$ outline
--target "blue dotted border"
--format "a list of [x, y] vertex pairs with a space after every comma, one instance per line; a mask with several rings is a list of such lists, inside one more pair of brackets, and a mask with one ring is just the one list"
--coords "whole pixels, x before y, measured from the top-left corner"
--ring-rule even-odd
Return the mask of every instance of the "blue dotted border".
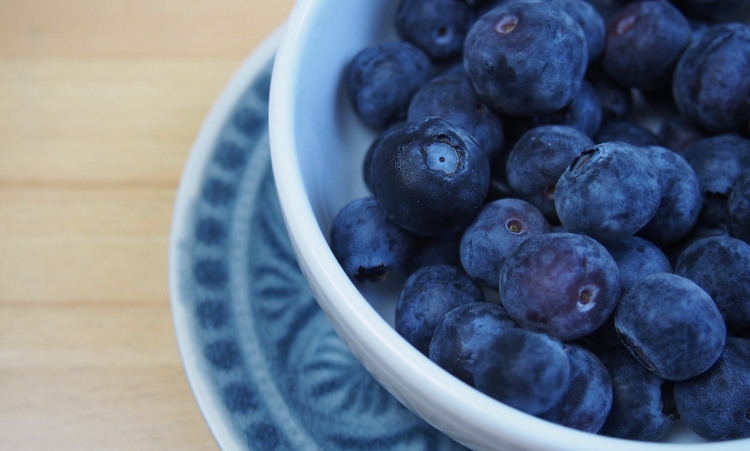
[[194, 200], [191, 235], [182, 246], [184, 267], [180, 269], [183, 295], [192, 311], [192, 334], [202, 350], [201, 371], [208, 376], [238, 436], [244, 438], [248, 449], [265, 451], [282, 450], [448, 450], [465, 449], [441, 434], [405, 409], [365, 371], [337, 336], [315, 302], [296, 264], [278, 207], [268, 153], [268, 102], [272, 61], [266, 67], [241, 96], [220, 132], [202, 176], [199, 199]]

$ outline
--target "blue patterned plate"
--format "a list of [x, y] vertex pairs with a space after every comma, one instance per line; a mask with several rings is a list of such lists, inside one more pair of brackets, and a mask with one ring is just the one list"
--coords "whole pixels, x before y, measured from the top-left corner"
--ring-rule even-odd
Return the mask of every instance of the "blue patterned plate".
[[316, 303], [298, 267], [284, 225], [276, 195], [270, 161], [268, 133], [268, 98], [273, 56], [281, 34], [278, 30], [251, 55], [226, 87], [209, 114], [195, 142], [181, 180], [175, 207], [170, 246], [170, 283], [172, 311], [178, 342], [188, 379], [202, 413], [222, 450], [324, 450], [465, 450], [407, 410], [369, 375], [339, 338]]

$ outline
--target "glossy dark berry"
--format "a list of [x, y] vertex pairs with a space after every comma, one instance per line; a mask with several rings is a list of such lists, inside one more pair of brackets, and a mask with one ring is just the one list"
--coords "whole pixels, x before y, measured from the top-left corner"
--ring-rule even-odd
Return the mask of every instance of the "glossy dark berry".
[[459, 68], [451, 71], [446, 74], [435, 78], [419, 89], [415, 94], [410, 103], [408, 113], [408, 120], [412, 122], [431, 116], [440, 117], [463, 129], [473, 137], [485, 151], [490, 161], [497, 159], [504, 145], [504, 135], [503, 122], [499, 116], [482, 103], [475, 91], [471, 82], [463, 69]]
[[489, 162], [484, 151], [475, 140], [463, 130], [440, 118], [428, 117], [389, 134], [378, 144], [373, 153], [370, 172], [370, 184], [374, 196], [388, 218], [404, 229], [420, 234], [435, 235], [453, 232], [466, 226], [481, 209], [489, 187]]
[[370, 179], [370, 175], [372, 156], [380, 141], [391, 132], [395, 130], [406, 126], [406, 121], [398, 121], [389, 126], [375, 137], [368, 148], [362, 163], [362, 167], [363, 179], [367, 187], [371, 192]]

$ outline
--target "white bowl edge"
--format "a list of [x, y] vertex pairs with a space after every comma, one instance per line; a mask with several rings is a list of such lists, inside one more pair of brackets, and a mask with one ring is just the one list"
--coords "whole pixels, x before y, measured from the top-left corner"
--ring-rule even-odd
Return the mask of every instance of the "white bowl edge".
[[[270, 129], [273, 169], [285, 222], [301, 267], [318, 301], [339, 334], [357, 357], [374, 376], [405, 405], [452, 438], [476, 450], [579, 451], [624, 450], [659, 451], [688, 448], [698, 450], [737, 451], [750, 449], [750, 439], [710, 444], [637, 442], [589, 434], [557, 425], [519, 412], [484, 395], [445, 372], [415, 349], [404, 345], [405, 341], [371, 306], [339, 266], [328, 245], [324, 231], [317, 227], [320, 221], [311, 204], [295, 149], [303, 144], [297, 141], [295, 131], [302, 115], [316, 113], [296, 110], [295, 100], [305, 69], [301, 67], [298, 50], [301, 43], [310, 43], [313, 25], [319, 17], [331, 18], [331, 9], [324, 11], [323, 3], [342, 5], [343, 0], [324, 2], [313, 0], [300, 0], [292, 13], [275, 62], [271, 88]], [[395, 369], [405, 369], [397, 379], [391, 376]], [[516, 422], [509, 424], [507, 417], [512, 417]], [[434, 395], [441, 391], [445, 394], [441, 398]], [[435, 403], [423, 402], [431, 397]]]

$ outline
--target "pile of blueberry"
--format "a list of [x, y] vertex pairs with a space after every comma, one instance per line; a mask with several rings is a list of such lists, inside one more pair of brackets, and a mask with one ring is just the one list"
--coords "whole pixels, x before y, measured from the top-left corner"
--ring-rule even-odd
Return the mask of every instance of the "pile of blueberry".
[[337, 216], [331, 229], [330, 245], [347, 274], [360, 283], [378, 282], [397, 270], [408, 275], [396, 307], [395, 328], [406, 340], [451, 374], [484, 393], [529, 414], [584, 431], [643, 441], [659, 441], [679, 418], [704, 439], [716, 441], [750, 437], [750, 97], [750, 25], [727, 20], [750, 8], [750, 0], [499, 0], [400, 0], [394, 23], [400, 39], [366, 48], [354, 57], [345, 74], [349, 95], [360, 120], [379, 131], [363, 162], [363, 176], [372, 195], [349, 203]]

